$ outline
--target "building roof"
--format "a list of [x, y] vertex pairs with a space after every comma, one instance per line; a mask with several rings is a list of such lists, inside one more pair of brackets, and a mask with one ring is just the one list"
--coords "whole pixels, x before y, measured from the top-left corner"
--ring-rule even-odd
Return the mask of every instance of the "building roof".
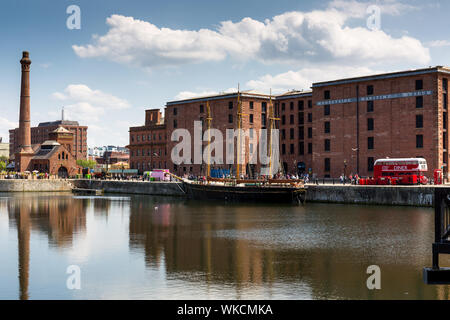
[[79, 125], [78, 121], [73, 121], [61, 120], [57, 120], [59, 121], [47, 122], [39, 123], [38, 127], [55, 126], [62, 125], [75, 126], [79, 126]]
[[61, 126], [58, 127], [58, 128], [52, 131], [52, 132], [57, 133], [71, 133], [70, 131], [65, 128]]
[[[37, 151], [33, 157], [32, 160], [42, 160], [51, 158], [62, 146], [58, 144], [59, 145], [53, 145], [53, 147], [51, 148], [45, 148], [44, 143]], [[44, 146], [44, 148], [41, 147]]]
[[312, 91], [303, 91], [293, 90], [282, 94], [275, 97], [275, 100], [291, 99], [295, 98], [310, 97], [312, 96]]
[[387, 73], [349, 78], [313, 83], [312, 88], [334, 85], [346, 84], [367, 81], [379, 80], [409, 76], [426, 74], [440, 72], [446, 73], [450, 74], [450, 67], [437, 66], [435, 67], [431, 67], [427, 68], [410, 70], [388, 73]]
[[[217, 100], [228, 99], [233, 98], [237, 98], [238, 94], [238, 92], [232, 92], [230, 93], [222, 93], [213, 95], [203, 96], [188, 99], [172, 101], [167, 102], [166, 105], [167, 106], [182, 104], [197, 102]], [[254, 92], [253, 90], [249, 90], [247, 91], [243, 91], [239, 92], [240, 96], [242, 97], [253, 98], [268, 99], [271, 97], [268, 95]]]

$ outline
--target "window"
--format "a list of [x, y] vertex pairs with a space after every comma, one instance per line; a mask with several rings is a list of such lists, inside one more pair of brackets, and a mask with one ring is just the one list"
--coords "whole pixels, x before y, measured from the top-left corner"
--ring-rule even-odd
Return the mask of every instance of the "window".
[[373, 150], [374, 148], [374, 137], [368, 137], [368, 150]]
[[312, 100], [308, 100], [308, 108], [312, 108]]
[[281, 132], [281, 139], [284, 140], [285, 140], [286, 136], [286, 132], [285, 129], [282, 129]]
[[416, 108], [423, 108], [423, 96], [417, 96], [416, 99]]
[[374, 110], [374, 101], [367, 101], [367, 112], [373, 112]]
[[204, 111], [204, 105], [200, 105], [199, 109], [200, 107], [200, 113], [203, 113]]
[[175, 118], [173, 121], [173, 128], [177, 128], [177, 121]]
[[308, 154], [312, 154], [312, 143], [308, 143]]
[[308, 113], [308, 122], [312, 122], [312, 113]]
[[423, 80], [416, 80], [415, 83], [415, 90], [422, 90], [423, 88]]
[[281, 119], [282, 125], [285, 125], [286, 123], [286, 118], [284, 114]]
[[447, 129], [447, 112], [444, 112], [443, 115], [443, 129]]
[[330, 105], [325, 105], [324, 108], [324, 116], [329, 116], [330, 114]]
[[267, 109], [267, 103], [266, 102], [262, 102], [262, 113], [265, 113]]
[[290, 110], [292, 111], [294, 108], [294, 102], [290, 102]]
[[416, 148], [423, 148], [423, 135], [416, 135]]
[[374, 89], [373, 85], [368, 85], [367, 88], [367, 95], [373, 95], [374, 91]]
[[283, 104], [280, 106], [282, 106], [281, 110], [284, 111], [285, 111], [285, 103], [281, 103]]
[[249, 130], [249, 137], [252, 139], [254, 136], [254, 130], [255, 129], [251, 128]]
[[233, 123], [233, 115], [229, 114], [228, 117], [228, 121], [229, 123]]
[[255, 102], [251, 101], [250, 100], [249, 105], [250, 110], [253, 110], [254, 108], [254, 103]]
[[443, 108], [446, 110], [448, 106], [448, 98], [447, 93], [444, 93], [443, 96]]
[[443, 89], [446, 93], [448, 89], [448, 80], [449, 79], [445, 78], [443, 80]]
[[308, 138], [312, 138], [312, 127], [308, 127]]
[[303, 125], [304, 123], [304, 114], [303, 112], [299, 112], [298, 115], [298, 123], [299, 125]]
[[294, 116], [292, 113], [290, 116], [290, 124], [294, 124]]
[[282, 144], [282, 154], [285, 155], [286, 153], [286, 148], [285, 144]]
[[252, 125], [254, 120], [253, 114], [250, 114], [249, 119], [249, 121]]
[[324, 151], [329, 152], [330, 150], [330, 139], [325, 139], [324, 142]]
[[329, 123], [328, 121], [324, 123], [324, 133], [330, 133], [330, 121]]
[[290, 128], [290, 139], [294, 139], [294, 128]]
[[423, 115], [416, 115], [416, 128], [423, 128]]
[[325, 90], [324, 93], [324, 98], [325, 100], [329, 100], [330, 98], [330, 91], [329, 90]]
[[374, 158], [372, 157], [368, 157], [367, 165], [368, 171], [369, 172], [373, 172], [374, 170]]
[[295, 152], [294, 148], [294, 144], [290, 144], [290, 154], [294, 154]]
[[177, 108], [174, 108], [173, 111], [173, 115], [177, 115]]
[[297, 145], [299, 145], [299, 149], [298, 154], [300, 155], [304, 155], [304, 142], [302, 141]]
[[367, 130], [369, 131], [373, 131], [374, 129], [374, 119], [372, 118], [368, 118], [367, 121]]
[[262, 119], [262, 126], [265, 127], [266, 125], [266, 114], [262, 114], [261, 121]]
[[304, 102], [303, 100], [299, 100], [298, 103], [298, 111], [300, 111], [304, 110]]
[[298, 136], [299, 140], [304, 140], [304, 127], [299, 127], [298, 130]]
[[231, 101], [228, 103], [229, 109], [233, 109], [233, 102]]
[[325, 158], [324, 161], [324, 171], [326, 172], [330, 172], [331, 168], [331, 162], [330, 158]]

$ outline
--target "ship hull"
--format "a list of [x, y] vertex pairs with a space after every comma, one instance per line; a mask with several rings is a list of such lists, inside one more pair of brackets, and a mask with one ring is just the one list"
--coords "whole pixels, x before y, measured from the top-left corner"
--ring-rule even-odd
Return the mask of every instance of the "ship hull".
[[279, 186], [262, 187], [254, 186], [235, 186], [215, 185], [211, 184], [207, 185], [187, 183], [185, 181], [184, 185], [188, 198], [196, 200], [215, 200], [233, 202], [255, 202], [278, 203], [288, 203], [301, 204], [305, 203], [306, 191], [304, 188], [287, 187]]

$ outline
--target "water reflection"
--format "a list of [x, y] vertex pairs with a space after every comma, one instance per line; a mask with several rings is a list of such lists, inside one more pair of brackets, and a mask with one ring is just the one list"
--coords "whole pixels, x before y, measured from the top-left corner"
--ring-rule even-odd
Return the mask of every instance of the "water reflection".
[[[449, 299], [450, 286], [427, 286], [423, 284], [421, 272], [422, 268], [431, 264], [431, 243], [433, 239], [433, 215], [430, 209], [316, 205], [309, 204], [305, 207], [254, 205], [223, 205], [219, 203], [188, 202], [178, 199], [141, 196], [117, 197], [74, 197], [69, 194], [4, 194], [0, 199], [0, 228], [2, 224], [1, 216], [7, 213], [10, 230], [18, 233], [15, 240], [7, 238], [5, 246], [0, 246], [0, 254], [6, 255], [13, 242], [17, 242], [19, 298], [103, 298], [107, 290], [118, 292], [115, 297], [152, 298], [171, 298], [318, 299]], [[83, 268], [86, 280], [81, 292], [69, 292], [61, 285], [66, 280], [63, 274], [52, 280], [50, 270], [38, 271], [34, 277], [30, 269], [41, 267], [38, 257], [50, 255], [60, 267], [72, 263], [73, 254], [85, 255]], [[380, 265], [382, 273], [382, 290], [371, 291], [366, 288], [367, 267], [373, 264]], [[10, 272], [0, 275], [0, 283], [15, 276]], [[30, 280], [41, 283], [30, 291]], [[449, 257], [443, 257], [441, 263], [450, 265]], [[141, 260], [146, 264], [144, 270], [139, 269]], [[14, 291], [12, 286], [5, 290]]]

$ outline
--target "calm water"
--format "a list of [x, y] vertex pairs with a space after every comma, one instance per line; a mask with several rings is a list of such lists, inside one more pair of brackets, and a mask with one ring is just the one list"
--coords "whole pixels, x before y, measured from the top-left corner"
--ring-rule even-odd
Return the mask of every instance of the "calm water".
[[[433, 240], [433, 213], [432, 209], [309, 204], [305, 206], [229, 205], [218, 203], [189, 202], [179, 199], [145, 196], [76, 197], [70, 194], [0, 194], [0, 299], [309, 299], [450, 299], [450, 286], [426, 286], [422, 280], [422, 267], [431, 266], [431, 244]], [[378, 265], [381, 269], [381, 290], [369, 291], [366, 286], [368, 265]], [[65, 284], [69, 276], [66, 272], [69, 265], [78, 265], [81, 271], [81, 290], [69, 290]], [[443, 265], [450, 265], [449, 258], [442, 258]]]

